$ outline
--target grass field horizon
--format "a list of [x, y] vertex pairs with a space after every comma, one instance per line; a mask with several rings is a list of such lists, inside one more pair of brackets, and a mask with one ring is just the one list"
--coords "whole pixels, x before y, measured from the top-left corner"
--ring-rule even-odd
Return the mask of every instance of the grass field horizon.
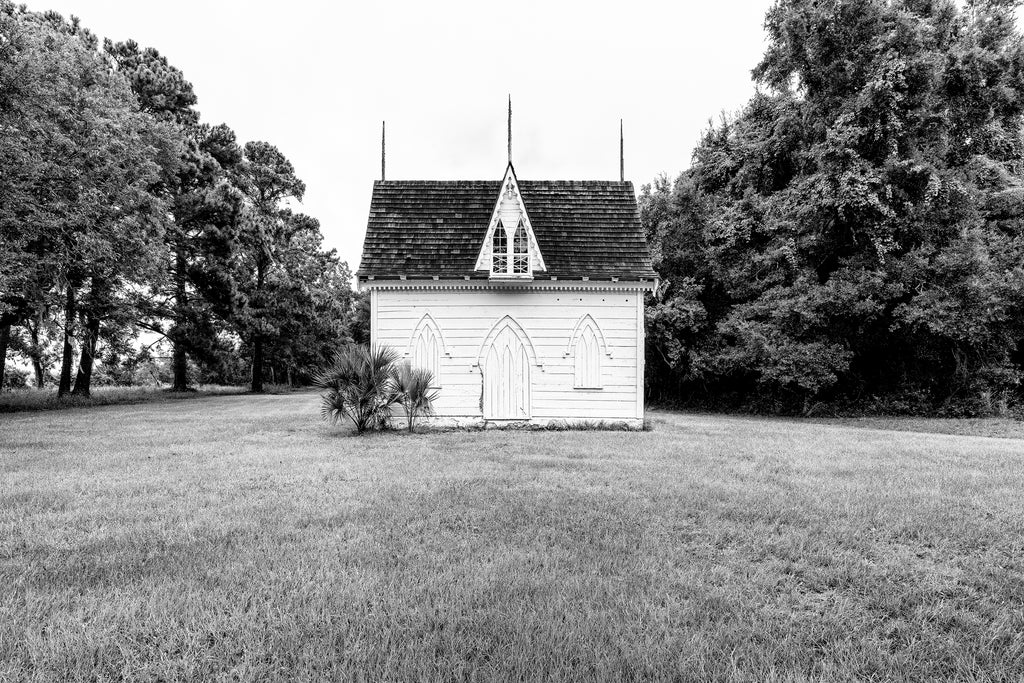
[[401, 680], [487, 678], [815, 680], [894, 679], [1020, 680], [1024, 674], [1024, 439], [1012, 423], [974, 424], [963, 429], [1003, 438], [927, 432], [956, 431], [958, 423], [845, 423], [651, 412], [652, 432], [507, 432], [387, 433], [358, 438], [319, 423], [316, 394], [231, 396], [0, 416], [0, 680], [329, 678], [358, 676]]

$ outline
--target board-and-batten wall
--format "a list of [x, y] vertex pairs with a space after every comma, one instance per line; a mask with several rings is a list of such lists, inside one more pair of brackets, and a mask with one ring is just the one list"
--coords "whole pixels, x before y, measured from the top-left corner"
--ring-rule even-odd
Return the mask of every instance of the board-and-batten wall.
[[[558, 420], [634, 420], [643, 419], [643, 292], [637, 289], [618, 289], [609, 291], [537, 290], [479, 290], [371, 288], [371, 327], [373, 344], [389, 345], [410, 361], [417, 353], [416, 344], [424, 327], [435, 329], [439, 335], [439, 396], [434, 405], [438, 417], [481, 418], [483, 370], [478, 364], [488, 354], [485, 342], [496, 325], [507, 328], [506, 316], [528, 337], [530, 418], [535, 422]], [[581, 346], [596, 344], [599, 351], [600, 387], [577, 388], [583, 379], [594, 377], [593, 368], [581, 367], [574, 353], [577, 339], [583, 339]]]

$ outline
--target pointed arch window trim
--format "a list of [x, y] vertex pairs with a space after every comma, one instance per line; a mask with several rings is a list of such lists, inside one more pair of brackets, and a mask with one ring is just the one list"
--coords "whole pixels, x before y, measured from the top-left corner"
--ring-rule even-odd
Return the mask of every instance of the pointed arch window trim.
[[599, 391], [603, 389], [603, 355], [611, 358], [612, 354], [600, 327], [590, 314], [585, 314], [577, 322], [571, 334], [565, 353], [565, 357], [571, 357], [573, 368], [573, 389], [583, 391]]
[[412, 355], [413, 346], [416, 340], [419, 336], [423, 328], [429, 326], [439, 341], [441, 353], [446, 357], [451, 358], [452, 354], [437, 323], [431, 314], [427, 311], [420, 319], [410, 335], [404, 355], [408, 357]]
[[587, 390], [598, 390], [603, 389], [602, 358], [596, 333], [592, 326], [586, 326], [582, 330], [574, 349], [573, 361], [574, 389]]
[[485, 361], [486, 354], [496, 338], [504, 329], [509, 328], [522, 342], [527, 352], [530, 363], [540, 368], [544, 373], [544, 365], [530, 337], [520, 323], [510, 315], [505, 315], [493, 324], [479, 347], [473, 368], [483, 372], [483, 365]]
[[491, 236], [491, 275], [501, 277], [526, 278], [532, 277], [530, 238], [522, 216], [520, 216], [514, 229], [505, 226], [502, 220], [498, 219]]
[[592, 327], [594, 330], [604, 354], [609, 358], [613, 358], [612, 348], [607, 344], [606, 339], [601, 328], [590, 313], [582, 315], [574, 326], [564, 353], [564, 357], [571, 357], [578, 338], [585, 327]]
[[530, 274], [529, 238], [521, 217], [512, 238], [509, 252], [511, 256], [511, 273], [514, 275], [525, 275]]
[[509, 240], [507, 232], [501, 220], [499, 219], [492, 233], [491, 240], [491, 255], [492, 265], [491, 272], [494, 274], [506, 274], [509, 269]]
[[426, 363], [420, 363], [417, 367], [426, 367], [432, 371], [434, 376], [433, 388], [441, 388], [443, 384], [442, 379], [442, 357], [451, 358], [451, 353], [446, 344], [440, 329], [436, 322], [429, 313], [425, 313], [414, 329], [409, 339], [404, 356], [407, 361], [414, 364], [418, 354], [422, 357], [425, 352], [431, 356]]

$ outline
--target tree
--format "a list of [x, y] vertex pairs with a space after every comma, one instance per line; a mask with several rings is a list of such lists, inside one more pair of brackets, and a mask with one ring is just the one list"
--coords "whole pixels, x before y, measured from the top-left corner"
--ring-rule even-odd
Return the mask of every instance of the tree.
[[341, 344], [352, 343], [349, 314], [352, 299], [351, 284], [352, 274], [347, 264], [338, 259], [336, 252], [321, 250], [322, 237], [317, 220], [286, 210], [281, 213], [282, 220], [291, 225], [288, 241], [279, 246], [275, 266], [267, 278], [265, 296], [269, 304], [263, 311], [266, 320], [272, 324], [273, 331], [265, 337], [265, 364], [275, 381], [283, 379], [291, 384], [296, 380], [308, 381], [331, 360]]
[[769, 47], [753, 74], [761, 89], [739, 114], [709, 128], [695, 149], [692, 167], [671, 185], [663, 180], [643, 189], [641, 214], [665, 287], [648, 302], [651, 385], [661, 397], [692, 398], [771, 409], [812, 411], [825, 402], [910, 410], [986, 412], [1018, 385], [1022, 370], [1012, 359], [1024, 332], [1024, 244], [1021, 203], [1024, 99], [1024, 47], [1013, 25], [1012, 2], [976, 1], [962, 12], [951, 2], [860, 0], [840, 3], [782, 0], [767, 15]]
[[58, 394], [89, 395], [96, 360], [102, 357], [126, 368], [108, 367], [103, 378], [126, 377], [139, 352], [137, 338], [140, 329], [166, 337], [173, 349], [173, 389], [188, 389], [189, 369], [227, 382], [238, 379], [238, 352], [250, 348], [253, 356], [253, 389], [261, 391], [263, 371], [306, 378], [351, 337], [351, 272], [335, 253], [322, 251], [318, 222], [288, 209], [288, 203], [305, 191], [286, 158], [269, 143], [250, 143], [243, 154], [230, 127], [200, 124], [192, 84], [156, 50], [129, 41], [103, 44], [77, 23], [54, 13], [39, 14], [0, 0], [0, 219], [0, 377], [10, 348], [30, 359], [40, 386], [52, 360], [53, 337], [61, 344]]
[[26, 295], [32, 284], [34, 276], [49, 270], [40, 242], [52, 224], [52, 215], [41, 208], [38, 201], [39, 179], [49, 174], [49, 160], [44, 153], [48, 131], [35, 128], [31, 123], [43, 107], [47, 92], [47, 79], [53, 67], [39, 59], [44, 33], [39, 16], [33, 15], [5, 0], [0, 0], [0, 33], [4, 38], [0, 43], [0, 80], [0, 171], [0, 252], [5, 256], [0, 261], [0, 389], [2, 387], [12, 326], [20, 321], [29, 305]]
[[232, 285], [228, 267], [242, 198], [227, 182], [228, 175], [242, 159], [233, 131], [225, 125], [213, 126], [201, 125], [195, 107], [197, 100], [190, 82], [154, 48], [142, 48], [133, 41], [118, 43], [106, 41], [105, 51], [129, 81], [143, 111], [175, 127], [184, 141], [181, 156], [168, 160], [156, 190], [168, 203], [172, 215], [165, 231], [164, 269], [167, 276], [154, 283], [152, 297], [146, 301], [145, 327], [169, 338], [173, 349], [173, 391], [188, 390], [188, 357], [206, 358], [219, 322], [229, 315]]
[[[160, 203], [146, 191], [157, 172], [156, 158], [174, 148], [175, 138], [140, 112], [123, 78], [112, 72], [98, 51], [96, 37], [54, 13], [34, 14], [5, 2], [0, 7], [10, 38], [3, 54], [8, 73], [19, 74], [5, 94], [3, 106], [5, 200], [0, 219], [6, 243], [14, 246], [16, 257], [12, 275], [4, 273], [6, 308], [22, 319], [38, 297], [59, 293], [64, 312], [62, 365], [59, 395], [70, 392], [74, 339], [78, 333], [78, 316], [83, 316], [81, 393], [88, 393], [88, 381], [102, 320], [112, 304], [108, 297], [118, 293], [128, 277], [142, 276], [150, 270], [154, 242], [162, 231]], [[87, 287], [87, 299], [80, 301], [81, 288]]]
[[346, 314], [348, 334], [356, 344], [371, 344], [370, 323], [371, 314], [370, 307], [370, 296], [367, 290], [351, 292], [349, 305]]
[[235, 181], [246, 199], [246, 212], [241, 222], [238, 256], [236, 260], [235, 278], [238, 288], [234, 319], [243, 337], [251, 348], [252, 358], [251, 391], [263, 392], [264, 352], [267, 338], [277, 333], [277, 329], [270, 314], [273, 302], [267, 290], [275, 269], [280, 265], [283, 254], [302, 233], [313, 228], [308, 221], [296, 219], [284, 210], [284, 203], [289, 199], [301, 200], [306, 186], [296, 176], [292, 165], [276, 147], [264, 142], [248, 142], [244, 147], [243, 160], [235, 173]]

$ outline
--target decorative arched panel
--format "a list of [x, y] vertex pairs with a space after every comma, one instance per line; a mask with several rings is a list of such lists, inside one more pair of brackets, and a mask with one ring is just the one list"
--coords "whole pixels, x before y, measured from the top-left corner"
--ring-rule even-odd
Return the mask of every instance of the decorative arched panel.
[[445, 345], [440, 329], [430, 314], [426, 313], [418, 323], [410, 337], [405, 356], [414, 367], [429, 369], [434, 374], [434, 387], [440, 387], [442, 383], [441, 376], [441, 358], [442, 354], [450, 357], [450, 353]]
[[599, 388], [603, 386], [601, 376], [601, 355], [597, 337], [592, 327], [587, 326], [578, 337], [574, 353], [574, 388]]
[[602, 373], [603, 357], [612, 355], [600, 327], [590, 314], [585, 314], [575, 325], [565, 352], [566, 357], [572, 356], [574, 373], [574, 388], [583, 389], [598, 389], [603, 387]]
[[518, 322], [510, 315], [506, 315], [493, 325], [479, 348], [477, 356], [477, 366], [483, 368], [484, 356], [498, 335], [506, 329], [510, 330], [523, 344], [528, 356], [529, 362], [543, 369], [543, 365], [529, 336]]

